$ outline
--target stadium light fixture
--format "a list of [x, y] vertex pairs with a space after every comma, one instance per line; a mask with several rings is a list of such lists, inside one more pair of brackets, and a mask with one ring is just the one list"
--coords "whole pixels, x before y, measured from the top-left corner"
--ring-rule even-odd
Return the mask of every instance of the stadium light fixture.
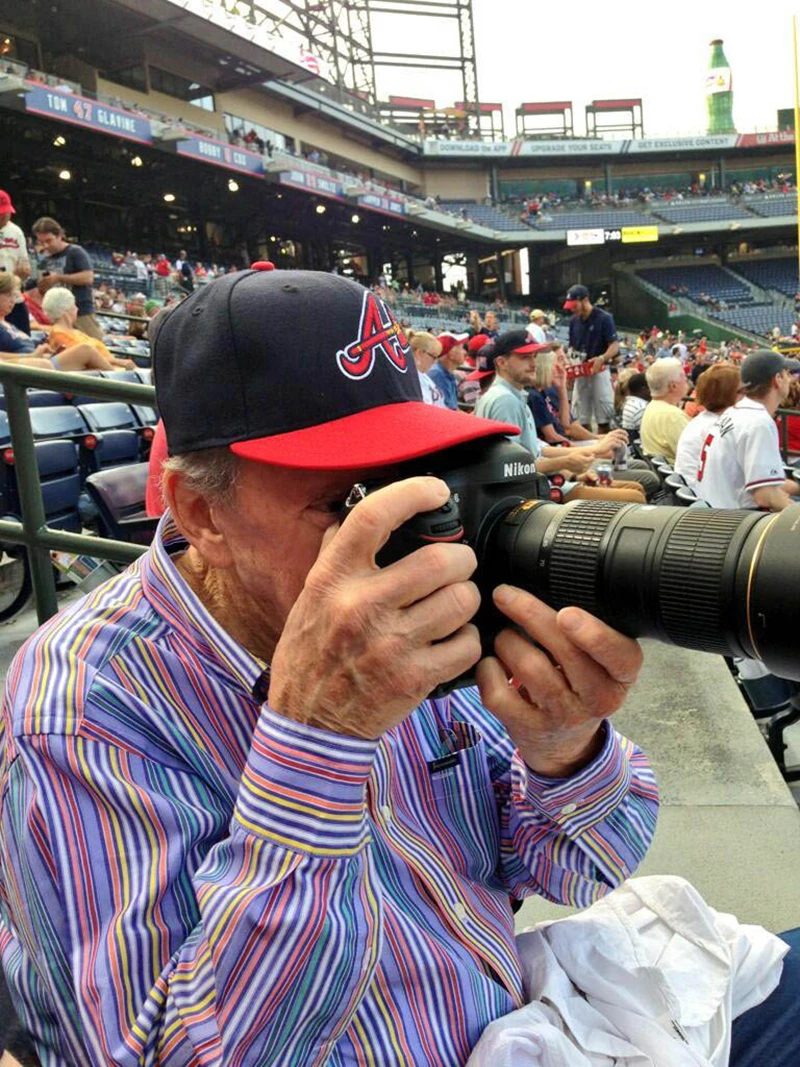
[[66, 145], [66, 140], [63, 135], [59, 135], [54, 138], [53, 143], [53, 147], [62, 147]]
[[356, 213], [354, 213], [351, 217], [351, 222], [354, 224], [358, 224], [360, 221], [360, 216]]
[[321, 215], [326, 212], [326, 206], [322, 204], [318, 204], [316, 207], [316, 213]]
[[173, 203], [176, 198], [175, 194], [171, 193], [165, 193], [163, 197], [164, 201], [168, 203]]
[[228, 180], [227, 187], [230, 192], [234, 193], [239, 191], [239, 183], [234, 179], [232, 178]]
[[61, 180], [68, 181], [72, 179], [72, 174], [70, 170], [66, 169], [62, 169], [59, 173], [58, 176]]
[[143, 161], [141, 156], [137, 155], [132, 157], [130, 161], [132, 166], [137, 167], [137, 168], [143, 166]]

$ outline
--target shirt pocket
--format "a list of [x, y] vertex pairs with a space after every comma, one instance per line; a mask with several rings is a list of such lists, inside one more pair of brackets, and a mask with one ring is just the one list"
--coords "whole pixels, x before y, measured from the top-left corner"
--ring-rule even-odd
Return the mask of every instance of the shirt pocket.
[[[429, 764], [430, 787], [437, 819], [430, 828], [434, 838], [438, 838], [457, 871], [470, 880], [484, 882], [490, 879], [496, 870], [499, 860], [500, 829], [499, 814], [484, 741], [478, 729], [468, 723], [454, 722], [453, 727], [456, 749], [452, 755], [458, 757], [457, 763], [437, 773]], [[449, 761], [445, 757], [437, 763]]]

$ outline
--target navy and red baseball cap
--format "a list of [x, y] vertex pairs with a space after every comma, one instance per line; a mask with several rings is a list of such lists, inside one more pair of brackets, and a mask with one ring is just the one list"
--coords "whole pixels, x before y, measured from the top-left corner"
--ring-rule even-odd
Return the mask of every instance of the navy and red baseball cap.
[[589, 298], [589, 290], [584, 286], [580, 284], [575, 284], [568, 291], [562, 308], [573, 312], [576, 308], [578, 303], [583, 299]]
[[515, 354], [524, 355], [533, 354], [549, 349], [549, 345], [532, 342], [529, 335], [525, 329], [517, 329], [507, 331], [499, 335], [496, 339], [488, 341], [478, 352], [476, 369], [466, 376], [466, 380], [479, 380], [495, 372], [495, 362], [498, 357]]
[[518, 433], [517, 427], [424, 403], [413, 357], [403, 331], [379, 296], [345, 277], [321, 272], [268, 270], [261, 267], [224, 276], [199, 289], [157, 323], [151, 342], [156, 397], [171, 456], [225, 445], [242, 458], [283, 467], [324, 470], [354, 470], [393, 465], [477, 439]]

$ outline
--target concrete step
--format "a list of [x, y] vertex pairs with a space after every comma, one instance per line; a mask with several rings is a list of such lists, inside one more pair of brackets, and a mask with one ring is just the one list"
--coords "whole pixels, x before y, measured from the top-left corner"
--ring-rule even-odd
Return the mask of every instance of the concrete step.
[[[800, 812], [722, 658], [647, 641], [645, 645], [645, 667], [625, 706], [614, 718], [616, 727], [647, 751], [659, 781], [662, 804], [654, 842], [638, 874], [679, 874], [691, 881], [715, 909], [734, 913], [742, 921], [758, 923], [776, 932], [800, 925]], [[539, 920], [567, 915], [571, 910], [536, 898], [526, 901], [516, 918], [520, 930]]]

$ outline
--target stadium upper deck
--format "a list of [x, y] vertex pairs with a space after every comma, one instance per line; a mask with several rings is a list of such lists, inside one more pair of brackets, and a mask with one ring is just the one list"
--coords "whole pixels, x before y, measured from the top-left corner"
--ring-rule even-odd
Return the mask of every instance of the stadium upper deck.
[[[285, 265], [332, 266], [343, 255], [359, 257], [362, 275], [376, 275], [384, 262], [395, 260], [406, 276], [441, 281], [441, 258], [460, 254], [480, 290], [482, 276], [498, 278], [499, 288], [524, 293], [517, 258], [481, 270], [481, 259], [527, 247], [533, 262], [606, 243], [616, 257], [631, 257], [623, 227], [638, 230], [632, 241], [658, 241], [660, 250], [680, 255], [704, 243], [721, 255], [729, 242], [789, 244], [795, 223], [796, 198], [776, 193], [741, 199], [728, 193], [737, 184], [764, 179], [769, 183], [793, 174], [793, 136], [787, 133], [627, 140], [454, 140], [415, 136], [381, 122], [364, 101], [338, 93], [299, 63], [242, 36], [228, 25], [198, 15], [192, 0], [170, 0], [86, 0], [63, 13], [35, 0], [7, 0], [0, 18], [0, 30], [9, 41], [0, 73], [0, 143], [13, 164], [9, 178], [25, 218], [55, 212], [85, 241], [169, 249], [187, 245], [200, 257], [224, 249], [240, 258], [284, 248]], [[521, 200], [545, 196], [558, 204], [522, 220]], [[683, 203], [647, 198], [646, 190], [685, 190]], [[588, 204], [602, 196], [613, 203]]]

